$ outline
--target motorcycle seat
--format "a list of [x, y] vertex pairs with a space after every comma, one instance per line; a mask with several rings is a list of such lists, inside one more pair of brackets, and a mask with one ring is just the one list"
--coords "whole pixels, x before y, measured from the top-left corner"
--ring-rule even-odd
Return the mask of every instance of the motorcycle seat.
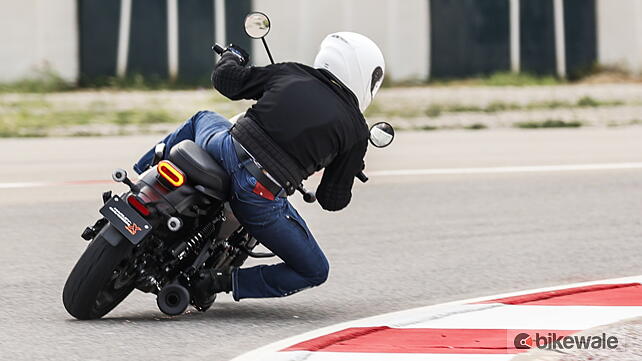
[[208, 188], [208, 190], [215, 193], [220, 200], [226, 199], [229, 192], [230, 184], [230, 178], [224, 169], [203, 149], [191, 140], [183, 140], [171, 148], [168, 159], [171, 162], [186, 174], [188, 182]]

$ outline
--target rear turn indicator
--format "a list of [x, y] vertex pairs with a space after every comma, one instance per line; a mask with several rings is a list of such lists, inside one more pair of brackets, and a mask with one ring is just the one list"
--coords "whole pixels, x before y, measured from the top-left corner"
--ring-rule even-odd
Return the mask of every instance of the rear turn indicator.
[[159, 174], [171, 184], [175, 187], [179, 187], [184, 184], [185, 179], [185, 175], [177, 168], [173, 164], [168, 161], [163, 161], [159, 162], [157, 167]]
[[143, 204], [141, 200], [137, 199], [139, 198], [133, 195], [130, 195], [127, 199], [129, 205], [130, 205], [138, 211], [141, 215], [146, 216], [150, 215], [150, 212], [148, 208]]

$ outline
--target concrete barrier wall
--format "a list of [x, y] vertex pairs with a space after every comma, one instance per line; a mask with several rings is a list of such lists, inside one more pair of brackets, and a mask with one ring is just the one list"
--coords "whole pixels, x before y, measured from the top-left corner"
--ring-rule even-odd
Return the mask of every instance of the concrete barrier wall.
[[598, 0], [597, 10], [598, 16], [598, 59], [601, 64], [616, 66], [635, 73], [642, 76], [642, 1], [638, 0]]
[[25, 0], [13, 1], [5, 0], [0, 2], [0, 77], [0, 81], [5, 82], [19, 80], [33, 75], [35, 71], [50, 68], [66, 79], [73, 80], [77, 77], [79, 60], [78, 53], [78, 32], [76, 10], [76, 0]]
[[[320, 42], [327, 33], [344, 30], [364, 33], [380, 45], [386, 57], [388, 80], [425, 80], [431, 77], [469, 76], [503, 70], [521, 70], [547, 74], [573, 75], [573, 71], [587, 68], [596, 61], [642, 74], [642, 0], [492, 0], [481, 2], [477, 0], [330, 0], [323, 1], [275, 0], [31, 0], [10, 1], [0, 1], [0, 83], [36, 76], [35, 71], [49, 68], [69, 80], [141, 73], [160, 77], [177, 76], [181, 81], [206, 82], [213, 58], [208, 46], [212, 41], [231, 42], [250, 47], [255, 64], [268, 64], [268, 59], [260, 41], [247, 39], [242, 32], [243, 14], [251, 9], [265, 12], [271, 17], [273, 28], [267, 39], [276, 60], [312, 63]], [[124, 13], [128, 13], [127, 22], [121, 22]], [[128, 4], [126, 12], [120, 4]]]

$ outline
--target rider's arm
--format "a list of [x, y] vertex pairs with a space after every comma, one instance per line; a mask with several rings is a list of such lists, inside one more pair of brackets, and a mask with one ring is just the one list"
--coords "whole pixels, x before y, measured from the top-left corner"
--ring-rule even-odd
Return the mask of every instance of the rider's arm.
[[355, 177], [364, 167], [363, 159], [365, 155], [367, 146], [367, 139], [356, 144], [348, 151], [339, 155], [325, 168], [321, 182], [317, 189], [316, 194], [317, 199], [322, 208], [329, 211], [337, 211], [346, 207], [349, 203], [351, 199], [351, 191]]
[[241, 65], [240, 60], [237, 56], [229, 52], [225, 52], [214, 68], [211, 79], [212, 84], [220, 93], [233, 100], [246, 99], [257, 99], [263, 94], [266, 81], [271, 77], [276, 70], [274, 65], [263, 67], [248, 67]]

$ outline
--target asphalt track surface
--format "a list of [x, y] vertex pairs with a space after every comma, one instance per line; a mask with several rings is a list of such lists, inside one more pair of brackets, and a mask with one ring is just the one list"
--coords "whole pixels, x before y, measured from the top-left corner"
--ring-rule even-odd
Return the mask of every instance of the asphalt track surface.
[[[82, 229], [97, 218], [101, 191], [108, 189], [123, 190], [124, 186], [106, 183], [31, 187], [14, 183], [41, 181], [51, 182], [108, 179], [113, 167], [127, 167], [158, 138], [147, 137], [0, 140], [0, 359], [15, 360], [162, 360], [225, 360], [262, 345], [320, 327], [367, 316], [448, 301], [559, 284], [639, 274], [642, 251], [642, 169], [597, 169], [591, 170], [431, 175], [373, 175], [369, 183], [356, 186], [350, 208], [337, 213], [323, 212], [318, 205], [304, 205], [297, 194], [293, 199], [331, 262], [331, 276], [325, 285], [282, 299], [234, 301], [223, 295], [207, 313], [193, 312], [173, 319], [158, 312], [153, 295], [135, 292], [104, 319], [90, 322], [73, 320], [62, 307], [61, 290], [69, 271], [87, 244], [78, 237]], [[392, 170], [642, 162], [642, 127], [609, 129], [401, 132], [389, 150], [369, 149], [366, 169], [373, 173]]]

